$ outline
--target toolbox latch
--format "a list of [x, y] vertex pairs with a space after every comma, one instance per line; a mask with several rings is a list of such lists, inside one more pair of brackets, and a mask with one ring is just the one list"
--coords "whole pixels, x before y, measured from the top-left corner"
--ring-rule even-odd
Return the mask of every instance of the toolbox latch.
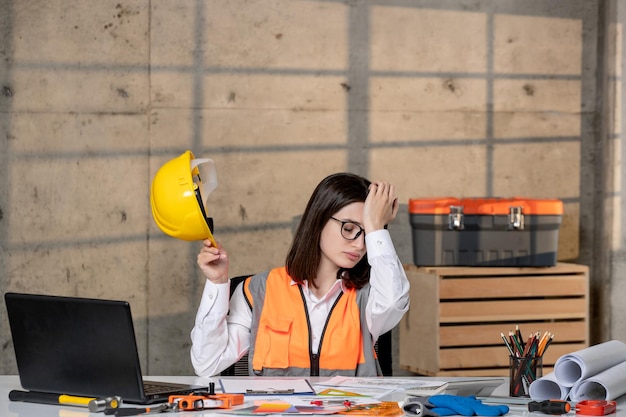
[[524, 217], [521, 206], [514, 206], [509, 208], [509, 219], [508, 230], [524, 230]]
[[448, 230], [460, 230], [464, 229], [463, 212], [463, 206], [450, 206], [449, 221]]

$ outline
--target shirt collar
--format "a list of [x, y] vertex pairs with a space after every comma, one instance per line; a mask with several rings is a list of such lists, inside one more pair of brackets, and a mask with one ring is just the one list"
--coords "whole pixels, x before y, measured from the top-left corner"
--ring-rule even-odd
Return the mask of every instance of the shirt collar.
[[[338, 286], [342, 292], [346, 292], [346, 287], [344, 286], [343, 279], [338, 279], [339, 283], [334, 283], [333, 285], [327, 294], [332, 294], [337, 292], [339, 292], [334, 289]], [[308, 280], [305, 280], [303, 284], [303, 289], [306, 293], [310, 294], [310, 289], [308, 284]], [[297, 285], [297, 283], [292, 279], [290, 283], [290, 285]]]

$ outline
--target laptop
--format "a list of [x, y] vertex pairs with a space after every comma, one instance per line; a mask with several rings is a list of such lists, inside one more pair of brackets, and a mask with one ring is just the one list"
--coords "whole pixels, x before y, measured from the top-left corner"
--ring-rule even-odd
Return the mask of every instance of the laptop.
[[97, 299], [14, 293], [5, 293], [5, 299], [21, 385], [25, 390], [90, 397], [121, 396], [124, 403], [145, 404], [167, 402], [170, 395], [183, 395], [195, 391], [207, 391], [207, 387], [155, 381], [143, 381], [129, 302]]

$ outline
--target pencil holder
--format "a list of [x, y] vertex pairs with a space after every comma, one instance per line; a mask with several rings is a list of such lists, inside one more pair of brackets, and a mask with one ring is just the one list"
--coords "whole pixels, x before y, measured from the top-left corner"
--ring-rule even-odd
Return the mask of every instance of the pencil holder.
[[529, 388], [531, 383], [542, 376], [542, 369], [543, 365], [542, 361], [542, 357], [529, 356], [525, 357], [510, 356], [509, 367], [509, 375], [510, 379], [509, 386], [509, 395], [512, 397], [530, 397]]

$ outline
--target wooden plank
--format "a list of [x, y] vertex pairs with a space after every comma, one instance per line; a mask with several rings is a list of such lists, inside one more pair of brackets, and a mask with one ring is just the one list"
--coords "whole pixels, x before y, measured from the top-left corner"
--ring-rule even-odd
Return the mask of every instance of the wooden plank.
[[[437, 372], [426, 373], [425, 371], [416, 368], [406, 367], [400, 367], [403, 369], [418, 375], [448, 377], [509, 377], [509, 372], [508, 368], [493, 368], [457, 370], [444, 370]], [[549, 367], [544, 366], [542, 372], [543, 376], [553, 371], [553, 367], [547, 366]]]
[[411, 301], [409, 310], [403, 317], [399, 325], [399, 364], [427, 369], [435, 373], [439, 368], [439, 348], [438, 287], [438, 280], [422, 271], [413, 270], [406, 273], [411, 285], [409, 294]]
[[469, 278], [450, 278], [442, 279], [440, 285], [440, 300], [479, 298], [515, 298], [561, 296], [586, 296], [588, 289], [588, 285], [586, 277], [582, 275], [564, 275], [560, 276], [516, 277], [499, 278], [485, 277]]
[[494, 322], [501, 321], [515, 322], [532, 320], [563, 319], [584, 319], [587, 315], [587, 300], [583, 298], [573, 298], [569, 299], [510, 300], [476, 301], [444, 302], [439, 303], [439, 311], [440, 323]]
[[[440, 370], [449, 369], [472, 368], [485, 368], [508, 367], [509, 357], [507, 350], [504, 346], [498, 347], [481, 347], [440, 349]], [[570, 343], [562, 344], [552, 343], [544, 355], [543, 361], [548, 366], [552, 366], [560, 356], [585, 348], [587, 344], [581, 343]]]
[[453, 370], [443, 371], [437, 372], [434, 376], [447, 376], [445, 377], [461, 376], [468, 377], [466, 376], [477, 377], [509, 377], [509, 372], [508, 368], [491, 368], [493, 369], [465, 370]]
[[[482, 377], [492, 376], [501, 377], [509, 377], [509, 372], [508, 368], [487, 368], [489, 369], [469, 370], [455, 370], [441, 371], [434, 374], [433, 376], [450, 376], [448, 377], [457, 376]], [[542, 375], [546, 375], [553, 371], [553, 367], [547, 367], [543, 366]]]
[[439, 331], [440, 335], [439, 339], [441, 347], [465, 346], [478, 344], [487, 345], [505, 345], [499, 333], [507, 335], [509, 330], [514, 330], [516, 325], [519, 325], [523, 335], [525, 338], [532, 333], [539, 332], [542, 334], [547, 330], [555, 334], [555, 342], [587, 342], [587, 331], [588, 327], [584, 318], [577, 321], [555, 322], [550, 320], [535, 322], [516, 322], [492, 324], [481, 324], [441, 326]]
[[537, 275], [581, 274], [588, 274], [589, 268], [584, 265], [565, 263], [557, 263], [557, 265], [550, 267], [481, 267], [459, 266], [445, 266], [419, 267], [415, 265], [408, 264], [404, 266], [405, 270], [412, 269], [422, 270], [428, 273], [442, 277], [449, 276], [482, 276], [505, 275], [530, 276]]

